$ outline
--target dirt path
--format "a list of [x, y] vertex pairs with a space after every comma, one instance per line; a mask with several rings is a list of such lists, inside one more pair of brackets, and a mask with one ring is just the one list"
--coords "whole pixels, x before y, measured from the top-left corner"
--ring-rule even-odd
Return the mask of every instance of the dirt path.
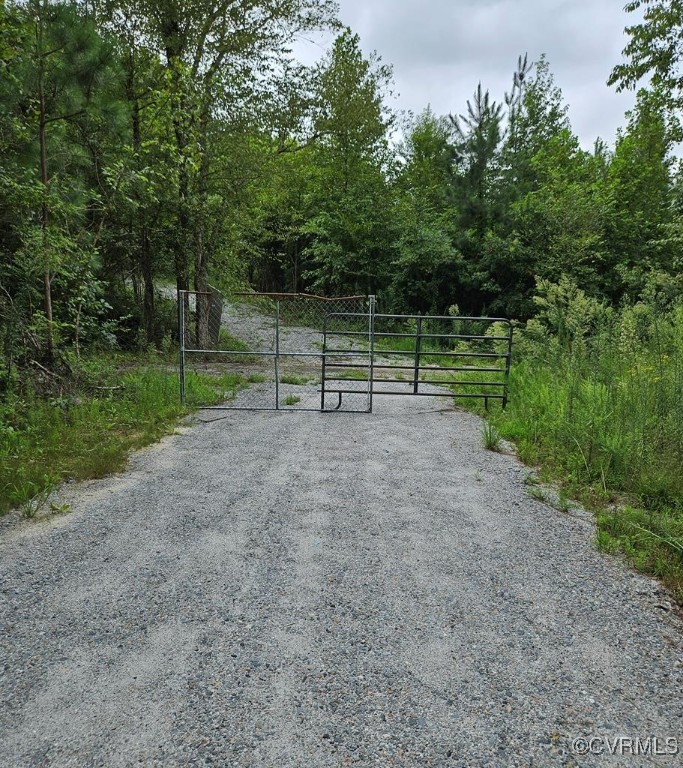
[[[221, 324], [230, 334], [244, 342], [250, 350], [263, 352], [267, 351], [272, 352], [275, 348], [275, 316], [248, 304], [225, 300], [222, 307]], [[318, 306], [313, 305], [309, 308], [310, 320], [316, 327], [281, 323], [279, 331], [280, 352], [293, 353], [321, 354], [323, 335], [323, 310]], [[367, 340], [358, 344], [351, 338], [329, 334], [328, 339], [328, 346], [338, 349], [363, 352], [367, 353]]]
[[444, 408], [443, 401], [386, 397], [372, 415], [232, 412], [210, 423], [200, 423], [135, 456], [127, 473], [66, 491], [73, 513], [44, 523], [27, 523], [3, 532], [0, 550], [1, 766], [259, 766], [263, 768], [330, 768], [340, 766], [620, 766], [676, 765], [676, 758], [620, 755], [578, 756], [571, 751], [576, 737], [658, 737], [660, 751], [683, 734], [682, 628], [656, 584], [594, 550], [591, 524], [528, 498], [524, 470], [513, 458], [483, 451], [478, 418]]

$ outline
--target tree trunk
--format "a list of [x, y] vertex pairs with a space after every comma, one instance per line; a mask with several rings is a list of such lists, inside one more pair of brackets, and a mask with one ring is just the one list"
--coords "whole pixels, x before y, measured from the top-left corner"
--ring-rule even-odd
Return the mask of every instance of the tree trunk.
[[190, 284], [189, 269], [189, 263], [187, 255], [187, 242], [190, 219], [187, 207], [187, 199], [189, 188], [189, 182], [187, 170], [182, 160], [179, 175], [179, 192], [177, 229], [175, 237], [175, 261], [176, 284], [178, 292], [185, 291], [182, 310], [185, 318], [185, 337], [184, 344], [194, 346], [191, 333], [191, 329], [188, 321], [190, 316], [190, 306], [188, 293]]
[[153, 343], [159, 348], [161, 344], [161, 340], [155, 330], [155, 291], [151, 245], [148, 227], [144, 221], [142, 225], [140, 248], [140, 265], [143, 282], [143, 320], [147, 343]]
[[[196, 318], [197, 330], [197, 338], [201, 349], [210, 349], [212, 340], [209, 326], [211, 303], [212, 298], [209, 294], [208, 275], [209, 252], [207, 251], [206, 224], [206, 211], [208, 203], [208, 183], [209, 163], [207, 153], [203, 151], [199, 170], [197, 204], [198, 212], [195, 223], [195, 254], [194, 273], [195, 289], [198, 293]], [[205, 136], [208, 129], [208, 116], [206, 112], [201, 120], [200, 135]]]
[[50, 259], [49, 226], [49, 204], [48, 200], [49, 180], [47, 153], [47, 138], [46, 134], [47, 114], [44, 81], [44, 44], [43, 40], [44, 20], [41, 12], [47, 12], [47, 0], [44, 0], [42, 7], [38, 12], [36, 20], [37, 52], [39, 60], [38, 71], [39, 127], [40, 171], [42, 190], [41, 219], [41, 240], [43, 255], [43, 287], [44, 311], [47, 323], [46, 332], [46, 357], [48, 364], [52, 364], [54, 360], [54, 338], [51, 287], [52, 280]]
[[[155, 327], [155, 294], [153, 260], [149, 231], [147, 223], [147, 207], [143, 204], [138, 204], [139, 218], [138, 224], [139, 228], [138, 240], [139, 248], [139, 267], [143, 282], [143, 324], [147, 343], [153, 343], [158, 347], [162, 339], [156, 338]], [[128, 96], [133, 105], [132, 112], [133, 146], [136, 158], [139, 164], [142, 148], [140, 102], [136, 92], [135, 69], [135, 64], [131, 56], [129, 61]]]
[[209, 322], [211, 303], [211, 296], [209, 290], [206, 265], [204, 258], [205, 253], [204, 249], [203, 234], [200, 227], [196, 234], [194, 287], [197, 292], [196, 301], [196, 328], [198, 345], [200, 349], [211, 349]]

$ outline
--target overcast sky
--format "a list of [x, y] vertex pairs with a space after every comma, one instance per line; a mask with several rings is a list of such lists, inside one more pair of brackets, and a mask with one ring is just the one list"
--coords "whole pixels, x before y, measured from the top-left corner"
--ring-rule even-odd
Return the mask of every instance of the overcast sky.
[[[634, 105], [633, 93], [619, 93], [605, 84], [613, 66], [622, 60], [621, 52], [627, 41], [623, 28], [638, 21], [635, 15], [622, 10], [626, 0], [339, 0], [341, 21], [359, 34], [365, 53], [376, 51], [385, 63], [393, 65], [396, 97], [388, 102], [392, 109], [419, 112], [429, 104], [437, 115], [464, 112], [479, 80], [495, 100], [502, 101], [505, 91], [510, 89], [513, 72], [520, 54], [528, 53], [531, 62], [545, 53], [556, 81], [569, 105], [571, 123], [585, 148], [590, 148], [598, 136], [612, 144], [617, 127], [625, 124], [624, 113]], [[299, 52], [306, 60], [320, 53], [320, 46], [304, 46]]]

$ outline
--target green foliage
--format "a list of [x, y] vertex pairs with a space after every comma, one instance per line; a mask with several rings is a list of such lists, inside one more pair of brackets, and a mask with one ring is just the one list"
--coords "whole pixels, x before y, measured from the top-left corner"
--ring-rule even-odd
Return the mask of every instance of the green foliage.
[[[651, 291], [649, 298], [612, 312], [565, 281], [560, 285], [540, 284], [539, 315], [522, 334], [511, 374], [512, 397], [506, 411], [492, 414], [492, 423], [502, 436], [516, 442], [521, 458], [532, 465], [541, 464], [565, 485], [568, 492], [606, 511], [600, 513], [601, 543], [622, 549], [641, 567], [666, 578], [683, 596], [683, 563], [680, 558], [683, 511], [683, 408], [679, 394], [683, 385], [683, 307], [679, 302], [667, 307], [661, 296]], [[631, 509], [610, 512], [609, 503], [622, 510], [624, 499], [631, 499]]]
[[307, 384], [311, 381], [311, 377], [300, 376], [291, 374], [280, 376], [280, 382], [283, 384], [287, 384], [299, 386], [303, 386]]
[[341, 164], [340, 170], [342, 181], [350, 181], [354, 164], [362, 160], [376, 160], [385, 146], [387, 129], [392, 121], [383, 104], [384, 91], [391, 77], [391, 68], [382, 64], [375, 54], [366, 59], [361, 50], [360, 37], [347, 28], [337, 37], [329, 54], [318, 70], [316, 87], [318, 103], [314, 116], [316, 130], [321, 136], [321, 145], [326, 148], [323, 158], [327, 165]]
[[500, 441], [501, 439], [495, 426], [491, 422], [487, 422], [483, 425], [482, 432], [482, 436], [484, 447], [488, 450], [495, 452], [500, 451]]
[[319, 106], [314, 115], [314, 126], [320, 137], [312, 156], [316, 171], [310, 194], [311, 216], [301, 229], [308, 241], [304, 251], [310, 263], [303, 277], [315, 292], [332, 294], [376, 293], [388, 283], [389, 255], [392, 248], [391, 200], [385, 172], [387, 156], [386, 137], [392, 118], [385, 113], [382, 101], [391, 71], [374, 56], [367, 59], [362, 55], [359, 37], [347, 29], [336, 40], [330, 54], [319, 68], [316, 94]]
[[588, 337], [596, 334], [609, 314], [608, 308], [596, 299], [589, 297], [570, 278], [565, 276], [556, 284], [544, 279], [537, 279], [537, 291], [534, 301], [536, 308], [535, 318], [528, 325], [532, 333], [536, 328], [541, 327], [550, 344], [560, 350], [560, 354], [565, 350], [572, 351]]
[[[98, 343], [97, 330], [129, 347], [143, 334], [147, 343], [163, 346], [169, 327], [154, 281], [170, 277], [183, 287], [205, 288], [213, 264], [220, 284], [231, 287], [244, 278], [245, 235], [251, 223], [240, 214], [249, 180], [263, 168], [268, 126], [275, 111], [280, 129], [303, 132], [303, 124], [311, 125], [311, 103], [304, 91], [311, 78], [287, 68], [287, 42], [301, 32], [337, 26], [330, 0], [280, 3], [267, 13], [247, 2], [217, 8], [202, 2], [181, 9], [154, 2], [131, 8], [103, 1], [85, 5], [34, 0], [28, 3], [10, 2], [0, 8], [2, 34], [0, 144], [0, 288], [2, 317], [11, 316], [11, 324], [3, 325], [3, 367], [35, 358], [53, 365], [53, 349]], [[205, 331], [206, 317], [197, 316], [198, 335]], [[132, 287], [133, 301], [117, 301]], [[119, 315], [116, 311], [121, 304], [132, 305]], [[116, 327], [102, 322], [114, 318]]]
[[399, 153], [403, 166], [400, 174], [397, 179], [397, 187], [414, 196], [419, 196], [429, 209], [438, 212], [445, 212], [453, 202], [453, 191], [451, 187], [454, 173], [453, 165], [457, 154], [452, 142], [452, 126], [446, 118], [435, 116], [428, 107], [423, 113], [407, 121], [404, 127], [405, 137], [399, 148]]
[[394, 311], [440, 313], [452, 298], [452, 277], [462, 269], [463, 258], [454, 245], [455, 231], [452, 212], [453, 198], [453, 165], [455, 149], [450, 142], [452, 130], [446, 119], [434, 117], [428, 110], [406, 125], [407, 135], [400, 150], [403, 166], [396, 179], [393, 221], [397, 223], [394, 244], [394, 258], [390, 266], [391, 281], [386, 292], [388, 300]]
[[346, 369], [335, 373], [338, 379], [343, 380], [349, 380], [368, 381], [368, 374], [367, 370]]
[[532, 164], [533, 158], [547, 146], [554, 138], [571, 129], [568, 117], [568, 107], [564, 102], [562, 93], [555, 83], [549, 64], [545, 56], [541, 56], [539, 62], [529, 65], [521, 61], [516, 76], [518, 95], [513, 91], [506, 100], [509, 105], [507, 131], [501, 153], [501, 169], [504, 181], [503, 192], [511, 201], [537, 189], [538, 179]]
[[630, 39], [623, 53], [628, 60], [614, 68], [609, 79], [609, 84], [616, 85], [618, 90], [633, 88], [645, 77], [649, 75], [654, 86], [662, 91], [666, 96], [672, 108], [680, 110], [682, 104], [681, 79], [681, 40], [683, 32], [683, 3], [679, 0], [633, 0], [625, 5], [625, 10], [630, 13], [643, 10], [642, 22], [626, 27]]
[[603, 550], [614, 553], [623, 553], [640, 571], [658, 576], [671, 586], [678, 601], [683, 601], [683, 516], [678, 512], [661, 511], [657, 513], [644, 509], [625, 506], [616, 510], [606, 510], [598, 513], [598, 544]]
[[[376, 217], [370, 215], [376, 201], [369, 188], [357, 189], [358, 195], [348, 194], [335, 201], [329, 200], [330, 205], [320, 211], [302, 228], [312, 242], [306, 249], [306, 254], [310, 260], [310, 267], [303, 275], [313, 291], [325, 295], [351, 295], [377, 292], [386, 274], [386, 239]], [[381, 186], [377, 190], [381, 195]]]
[[[467, 115], [450, 116], [454, 132], [454, 143], [456, 154], [456, 171], [454, 177], [454, 184], [458, 205], [460, 235], [455, 243], [467, 261], [476, 262], [487, 233], [493, 226], [496, 214], [494, 207], [499, 147], [502, 139], [502, 123], [503, 105], [495, 102], [479, 83], [472, 101], [467, 101]], [[476, 293], [480, 287], [478, 278], [472, 275], [469, 281], [465, 281], [465, 286]]]
[[[26, 516], [34, 516], [56, 485], [63, 480], [101, 477], [124, 467], [129, 450], [147, 445], [170, 431], [187, 409], [180, 405], [177, 375], [164, 366], [156, 367], [135, 358], [114, 359], [109, 356], [82, 360], [75, 372], [77, 376], [69, 391], [63, 391], [50, 398], [40, 397], [36, 381], [25, 383], [22, 394], [13, 396], [0, 405], [0, 515], [16, 505], [22, 507]], [[187, 376], [187, 401], [190, 407], [215, 404], [231, 397], [248, 383], [235, 375], [192, 374]]]
[[677, 249], [673, 243], [666, 241], [666, 231], [674, 221], [672, 170], [674, 165], [672, 156], [674, 129], [666, 117], [662, 93], [640, 90], [635, 110], [630, 116], [627, 132], [618, 137], [615, 152], [607, 170], [606, 189], [606, 244], [612, 255], [615, 285], [635, 297], [644, 289], [649, 275], [659, 270], [672, 272]]

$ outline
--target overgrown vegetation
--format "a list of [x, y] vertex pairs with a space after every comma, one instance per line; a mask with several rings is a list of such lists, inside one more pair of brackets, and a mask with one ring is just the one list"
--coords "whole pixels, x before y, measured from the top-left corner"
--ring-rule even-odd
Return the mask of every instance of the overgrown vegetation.
[[0, 407], [0, 515], [18, 505], [29, 514], [36, 508], [34, 499], [43, 500], [61, 481], [102, 477], [123, 467], [130, 450], [147, 445], [173, 430], [178, 420], [194, 406], [215, 404], [230, 398], [248, 382], [234, 375], [188, 374], [186, 382], [188, 407], [180, 406], [178, 378], [171, 365], [125, 356], [98, 357], [81, 361], [74, 376], [67, 380], [55, 381], [55, 377], [33, 376], [25, 378], [19, 391], [4, 399]]
[[641, 570], [661, 576], [683, 600], [683, 398], [683, 303], [651, 285], [644, 300], [615, 308], [591, 298], [565, 278], [559, 285], [540, 283], [537, 315], [518, 335], [511, 377], [512, 399], [506, 411], [497, 410], [490, 413], [491, 427], [515, 443], [524, 462], [542, 467], [546, 477], [559, 482], [566, 493], [598, 510], [599, 542], [605, 549], [624, 551]]

